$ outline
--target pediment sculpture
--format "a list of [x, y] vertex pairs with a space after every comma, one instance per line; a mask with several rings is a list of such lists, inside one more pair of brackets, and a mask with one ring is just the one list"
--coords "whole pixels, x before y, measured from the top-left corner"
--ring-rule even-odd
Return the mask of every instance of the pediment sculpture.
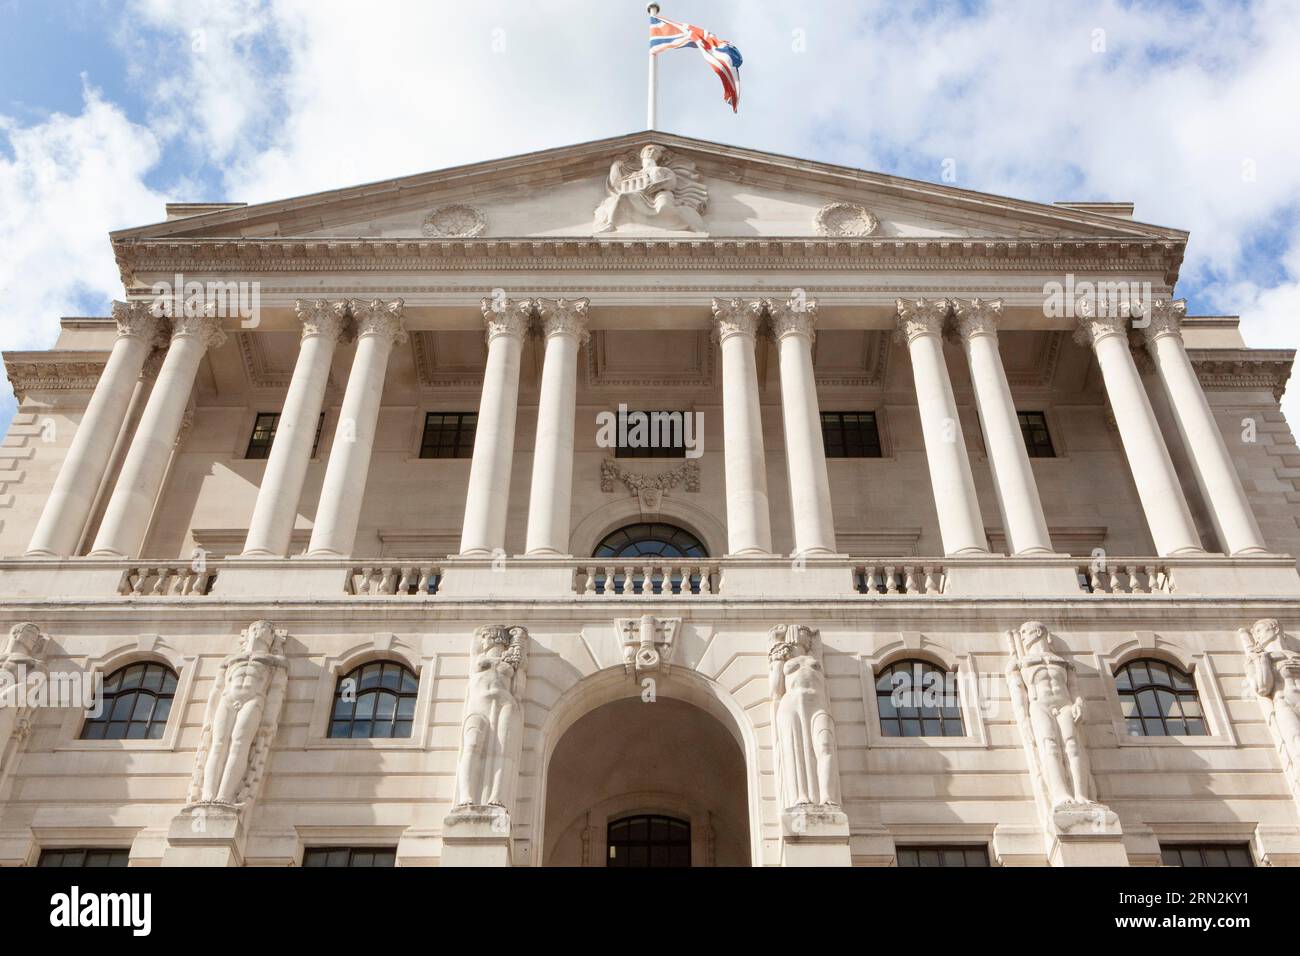
[[651, 144], [642, 148], [638, 155], [619, 158], [612, 163], [606, 185], [607, 198], [595, 209], [594, 234], [613, 232], [625, 225], [648, 225], [668, 230], [707, 233], [702, 217], [707, 205], [707, 190], [693, 162], [673, 155], [663, 147]]

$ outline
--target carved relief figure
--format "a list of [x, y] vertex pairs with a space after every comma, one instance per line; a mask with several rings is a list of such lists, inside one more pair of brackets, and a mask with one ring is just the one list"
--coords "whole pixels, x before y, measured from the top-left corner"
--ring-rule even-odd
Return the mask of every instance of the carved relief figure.
[[652, 615], [643, 615], [638, 618], [616, 619], [615, 626], [622, 644], [625, 671], [630, 674], [637, 674], [662, 668], [666, 674], [670, 669], [677, 636], [682, 618], [657, 618]]
[[43, 678], [45, 673], [43, 657], [48, 640], [35, 624], [21, 623], [12, 627], [8, 638], [0, 655], [0, 784], [9, 768], [14, 754], [20, 749], [30, 727], [31, 709], [20, 689], [21, 684], [31, 689], [35, 681]]
[[651, 144], [641, 148], [638, 161], [626, 157], [612, 162], [606, 186], [607, 197], [595, 210], [594, 233], [612, 232], [625, 223], [649, 224], [672, 230], [685, 230], [703, 233], [707, 231], [702, 218], [707, 202], [707, 191], [692, 162], [672, 156], [661, 146]]
[[266, 620], [255, 621], [243, 632], [240, 651], [223, 661], [209, 698], [189, 802], [239, 807], [255, 796], [273, 740], [287, 684], [287, 660], [282, 651], [286, 633]]
[[1270, 711], [1279, 738], [1294, 771], [1300, 771], [1300, 654], [1293, 639], [1285, 633], [1276, 619], [1260, 619], [1248, 630], [1240, 629], [1238, 633], [1245, 648], [1247, 686], [1260, 697]]
[[1054, 652], [1051, 633], [1041, 622], [1031, 621], [1007, 632], [1011, 653], [1007, 674], [1013, 711], [1025, 737], [1031, 758], [1045, 787], [1052, 810], [1093, 804], [1093, 785], [1083, 727], [1085, 702], [1078, 693], [1074, 665]]
[[776, 767], [783, 809], [807, 805], [840, 806], [839, 777], [834, 723], [830, 714], [819, 632], [807, 625], [777, 625], [769, 633], [769, 685], [776, 753]]
[[456, 806], [497, 806], [509, 809], [514, 781], [514, 767], [523, 721], [521, 697], [528, 636], [526, 629], [520, 626], [488, 625], [476, 630], [463, 729], [462, 747], [457, 776]]

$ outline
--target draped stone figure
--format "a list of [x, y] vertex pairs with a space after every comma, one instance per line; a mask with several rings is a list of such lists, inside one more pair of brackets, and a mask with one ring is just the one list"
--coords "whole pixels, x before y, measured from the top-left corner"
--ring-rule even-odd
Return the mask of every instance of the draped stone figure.
[[474, 634], [474, 649], [468, 688], [456, 788], [456, 807], [499, 807], [509, 810], [515, 781], [515, 765], [523, 725], [522, 688], [528, 637], [526, 629], [520, 626], [488, 625], [479, 628]]
[[255, 798], [277, 727], [288, 679], [287, 660], [282, 651], [287, 632], [262, 619], [243, 630], [239, 652], [223, 660], [209, 698], [189, 797], [190, 805], [211, 805], [236, 808]]
[[814, 628], [796, 624], [782, 624], [769, 631], [769, 682], [777, 776], [783, 809], [801, 806], [840, 806], [840, 790], [834, 722], [830, 714], [819, 632]]
[[704, 233], [706, 229], [701, 215], [707, 203], [707, 191], [692, 162], [672, 156], [661, 146], [651, 144], [642, 148], [638, 157], [627, 156], [612, 163], [606, 186], [607, 197], [595, 210], [593, 231], [597, 233], [612, 232], [625, 223], [649, 224], [668, 229]]
[[44, 653], [48, 640], [34, 623], [20, 623], [12, 627], [0, 657], [0, 784], [2, 784], [29, 731], [32, 708], [26, 697], [36, 683], [45, 679]]
[[1245, 648], [1247, 685], [1261, 700], [1269, 714], [1269, 722], [1275, 732], [1294, 787], [1300, 785], [1300, 652], [1294, 639], [1284, 631], [1277, 619], [1260, 619], [1249, 630], [1239, 629], [1238, 634]]
[[1007, 632], [1011, 655], [1007, 676], [1013, 712], [1021, 729], [1032, 772], [1046, 802], [1051, 822], [1059, 829], [1069, 829], [1084, 821], [1096, 826], [1114, 824], [1115, 816], [1096, 800], [1084, 730], [1084, 701], [1078, 690], [1074, 664], [1057, 654], [1050, 631], [1041, 622], [1031, 621]]

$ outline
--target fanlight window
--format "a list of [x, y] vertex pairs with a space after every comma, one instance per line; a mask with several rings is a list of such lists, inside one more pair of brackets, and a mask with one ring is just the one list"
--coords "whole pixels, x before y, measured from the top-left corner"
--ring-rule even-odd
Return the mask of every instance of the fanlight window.
[[1200, 701], [1192, 677], [1174, 665], [1155, 659], [1140, 659], [1128, 663], [1117, 671], [1115, 678], [1123, 715], [1130, 736], [1199, 736], [1208, 734]]
[[882, 734], [887, 737], [950, 736], [960, 737], [965, 735], [956, 676], [940, 667], [925, 660], [906, 660], [897, 662], [881, 671], [877, 677], [876, 692]]
[[163, 737], [177, 687], [177, 674], [165, 664], [154, 662], [141, 662], [122, 667], [108, 675], [104, 682], [102, 693], [102, 706], [98, 716], [87, 717], [81, 732], [81, 740], [157, 740]]
[[707, 557], [707, 549], [692, 533], [674, 525], [659, 523], [639, 523], [622, 527], [608, 535], [599, 543], [594, 551], [594, 558], [649, 556], [667, 558], [684, 558]]
[[358, 666], [340, 679], [336, 688], [328, 736], [332, 738], [411, 738], [419, 680], [410, 669], [395, 661], [375, 661]]

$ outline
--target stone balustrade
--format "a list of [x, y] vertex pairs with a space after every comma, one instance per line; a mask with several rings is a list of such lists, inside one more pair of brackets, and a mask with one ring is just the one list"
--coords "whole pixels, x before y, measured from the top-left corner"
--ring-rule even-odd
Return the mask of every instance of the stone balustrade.
[[346, 586], [347, 593], [354, 595], [379, 596], [392, 595], [437, 595], [442, 573], [440, 564], [425, 562], [395, 564], [370, 564], [353, 567], [350, 571]]
[[641, 559], [634, 563], [624, 559], [612, 559], [607, 562], [580, 564], [575, 570], [574, 591], [584, 597], [600, 597], [705, 596], [718, 593], [721, 562], [708, 562], [673, 560], [648, 562]]
[[1077, 573], [1081, 590], [1089, 594], [1108, 595], [1131, 594], [1174, 594], [1173, 582], [1168, 565], [1164, 562], [1152, 563], [1149, 559], [1131, 558], [1115, 558], [1104, 561], [1094, 561], [1078, 566]]
[[130, 565], [122, 571], [118, 588], [118, 594], [131, 597], [152, 596], [201, 596], [209, 594], [217, 578], [217, 571], [209, 567], [197, 568], [190, 563], [174, 561]]
[[943, 593], [945, 585], [944, 569], [942, 564], [903, 559], [903, 564], [887, 561], [854, 564], [853, 577], [857, 591], [862, 594], [912, 595], [931, 595]]

